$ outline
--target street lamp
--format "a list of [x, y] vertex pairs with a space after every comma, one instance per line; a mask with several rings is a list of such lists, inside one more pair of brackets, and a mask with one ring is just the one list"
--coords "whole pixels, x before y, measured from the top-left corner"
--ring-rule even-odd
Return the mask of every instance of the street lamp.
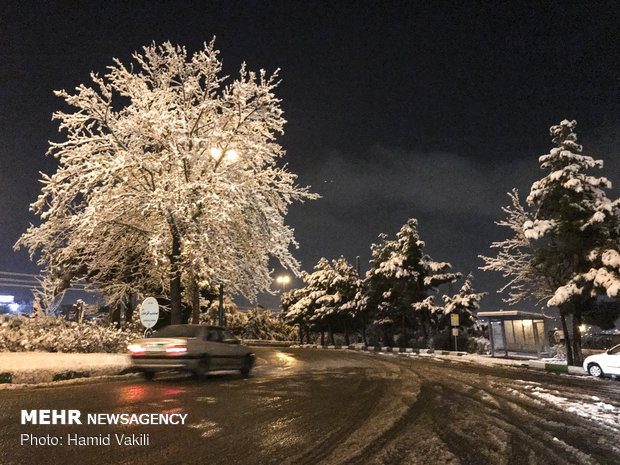
[[236, 162], [239, 158], [239, 154], [234, 150], [228, 150], [223, 154], [222, 150], [216, 147], [210, 148], [210, 154], [213, 159], [218, 163], [224, 154], [224, 160], [228, 162], [232, 163]]
[[276, 282], [282, 286], [283, 293], [286, 289], [287, 284], [290, 282], [290, 277], [287, 275], [281, 275], [276, 278]]

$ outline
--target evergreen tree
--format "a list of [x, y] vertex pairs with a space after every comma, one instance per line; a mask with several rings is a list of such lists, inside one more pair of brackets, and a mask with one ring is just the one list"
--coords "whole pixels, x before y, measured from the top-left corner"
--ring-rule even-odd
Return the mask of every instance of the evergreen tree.
[[[570, 364], [580, 366], [582, 361], [580, 325], [585, 318], [608, 322], [615, 309], [615, 305], [603, 305], [596, 300], [598, 296], [617, 301], [620, 292], [619, 215], [619, 201], [608, 199], [605, 190], [612, 188], [608, 178], [589, 175], [592, 168], [602, 168], [603, 162], [583, 154], [574, 131], [577, 122], [565, 120], [549, 129], [555, 146], [548, 154], [540, 157], [541, 168], [549, 172], [546, 176], [533, 184], [527, 200], [531, 213], [522, 208], [515, 191], [512, 196], [514, 206], [503, 209], [508, 213], [508, 219], [500, 224], [510, 227], [514, 232], [514, 237], [491, 246], [499, 249], [498, 257], [481, 257], [487, 262], [483, 269], [501, 271], [512, 280], [505, 286], [511, 288], [509, 301], [513, 303], [525, 299], [529, 293], [540, 300], [546, 300], [549, 307], [557, 306], [560, 312], [567, 345], [567, 357]], [[572, 335], [569, 334], [566, 318], [572, 314]]]
[[558, 125], [551, 127], [550, 132], [556, 146], [546, 155], [540, 156], [541, 167], [549, 172], [547, 176], [533, 184], [527, 201], [534, 211], [534, 220], [524, 223], [524, 232], [527, 237], [536, 241], [535, 262], [543, 265], [550, 264], [559, 271], [563, 285], [557, 288], [552, 298], [547, 302], [547, 306], [556, 306], [566, 313], [572, 313], [573, 333], [573, 363], [578, 366], [582, 363], [580, 326], [583, 320], [583, 315], [593, 308], [596, 295], [603, 293], [611, 298], [617, 298], [620, 291], [618, 243], [620, 239], [619, 230], [619, 200], [613, 201], [607, 197], [605, 189], [611, 189], [611, 183], [606, 177], [596, 177], [589, 174], [589, 170], [603, 167], [603, 162], [582, 154], [582, 146], [578, 144], [574, 129], [577, 122], [565, 120]]
[[371, 267], [367, 276], [369, 287], [369, 302], [377, 309], [376, 322], [384, 328], [384, 344], [393, 345], [391, 332], [395, 324], [400, 326], [401, 334], [401, 345], [408, 343], [407, 327], [412, 326], [420, 329], [425, 340], [429, 338], [431, 327], [431, 315], [423, 309], [411, 305], [415, 303], [424, 301], [432, 291], [436, 291], [438, 286], [455, 281], [461, 277], [460, 273], [451, 272], [451, 265], [446, 262], [437, 262], [423, 252], [425, 244], [419, 237], [416, 219], [409, 219], [398, 233], [396, 240], [389, 240], [385, 234], [379, 235], [379, 243], [372, 245]]
[[450, 318], [450, 314], [459, 314], [459, 327], [468, 327], [473, 326], [476, 316], [476, 314], [480, 307], [481, 300], [486, 293], [475, 293], [472, 285], [473, 275], [470, 273], [467, 277], [465, 282], [457, 294], [451, 296], [442, 296], [445, 303], [443, 311], [445, 319], [443, 323], [447, 326], [449, 325], [448, 319]]

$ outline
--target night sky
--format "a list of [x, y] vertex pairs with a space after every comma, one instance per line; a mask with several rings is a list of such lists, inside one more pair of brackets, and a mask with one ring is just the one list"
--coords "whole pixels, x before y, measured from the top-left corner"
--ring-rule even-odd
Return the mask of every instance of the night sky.
[[[553, 147], [547, 129], [563, 119], [576, 119], [584, 152], [605, 161], [604, 173], [614, 184], [613, 196], [617, 197], [620, 169], [617, 149], [620, 138], [620, 7], [613, 2], [392, 2], [162, 1], [129, 1], [1, 2], [0, 9], [0, 271], [33, 273], [38, 271], [25, 252], [13, 253], [12, 246], [34, 217], [27, 208], [40, 192], [39, 171], [54, 173], [55, 161], [45, 156], [48, 141], [63, 139], [50, 115], [64, 105], [51, 91], [88, 83], [90, 70], [103, 74], [114, 56], [127, 64], [132, 52], [152, 42], [172, 41], [194, 51], [215, 36], [226, 73], [235, 76], [243, 60], [252, 69], [281, 70], [282, 83], [278, 91], [288, 124], [279, 142], [287, 151], [286, 160], [302, 185], [309, 185], [324, 198], [291, 207], [287, 222], [295, 228], [300, 248], [295, 254], [309, 271], [320, 257], [361, 256], [362, 270], [367, 270], [371, 244], [382, 231], [393, 237], [408, 217], [418, 218], [421, 237], [433, 259], [451, 262], [456, 271], [475, 274], [475, 288], [489, 293], [482, 305], [486, 311], [505, 307], [496, 291], [504, 281], [498, 274], [480, 271], [478, 254], [488, 254], [491, 241], [503, 239], [508, 231], [494, 225], [508, 199], [505, 193], [516, 186], [525, 197], [532, 182], [543, 176], [537, 158]], [[259, 302], [272, 307], [279, 299], [262, 296]]]

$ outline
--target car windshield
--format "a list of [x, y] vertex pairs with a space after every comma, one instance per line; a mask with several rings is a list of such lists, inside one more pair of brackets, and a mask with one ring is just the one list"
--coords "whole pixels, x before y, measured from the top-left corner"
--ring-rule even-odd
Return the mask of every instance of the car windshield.
[[612, 348], [607, 352], [610, 354], [616, 355], [620, 355], [620, 345], [616, 345], [616, 346]]
[[199, 326], [191, 325], [171, 325], [157, 331], [154, 336], [157, 337], [199, 337], [203, 331], [203, 327]]

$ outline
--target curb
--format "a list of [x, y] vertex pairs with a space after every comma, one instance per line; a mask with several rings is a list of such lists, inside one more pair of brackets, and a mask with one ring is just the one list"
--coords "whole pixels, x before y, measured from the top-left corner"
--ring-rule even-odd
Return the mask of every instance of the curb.
[[295, 344], [289, 346], [292, 348], [310, 348], [326, 350], [347, 350], [367, 352], [373, 352], [397, 355], [403, 354], [404, 355], [432, 355], [455, 356], [463, 356], [467, 355], [467, 352], [457, 351], [451, 351], [428, 349], [408, 348], [404, 348], [384, 346], [370, 346], [348, 345], [350, 346], [330, 345], [304, 344]]
[[[467, 352], [438, 350], [430, 349], [404, 348], [382, 346], [361, 346], [357, 345], [341, 346], [323, 346], [315, 344], [298, 344], [289, 346], [292, 348], [312, 348], [328, 350], [347, 350], [378, 353], [396, 355], [412, 355], [453, 356], [457, 357], [466, 356]], [[559, 363], [552, 363], [541, 360], [529, 360], [527, 364], [511, 365], [506, 366], [525, 366], [529, 368], [555, 373], [562, 373], [580, 376], [586, 376], [588, 375], [583, 368]]]
[[548, 372], [557, 373], [562, 373], [574, 375], [586, 376], [588, 375], [585, 370], [581, 367], [573, 366], [568, 366], [567, 364], [546, 362], [543, 360], [530, 360], [528, 363], [528, 367], [540, 370], [544, 370]]
[[139, 372], [133, 367], [127, 367], [120, 370], [117, 369], [81, 371], [68, 370], [56, 372], [47, 370], [27, 370], [11, 372], [4, 372], [0, 373], [0, 385], [13, 384], [21, 384], [34, 385], [38, 384], [77, 379], [83, 379], [102, 376], [119, 376]]

